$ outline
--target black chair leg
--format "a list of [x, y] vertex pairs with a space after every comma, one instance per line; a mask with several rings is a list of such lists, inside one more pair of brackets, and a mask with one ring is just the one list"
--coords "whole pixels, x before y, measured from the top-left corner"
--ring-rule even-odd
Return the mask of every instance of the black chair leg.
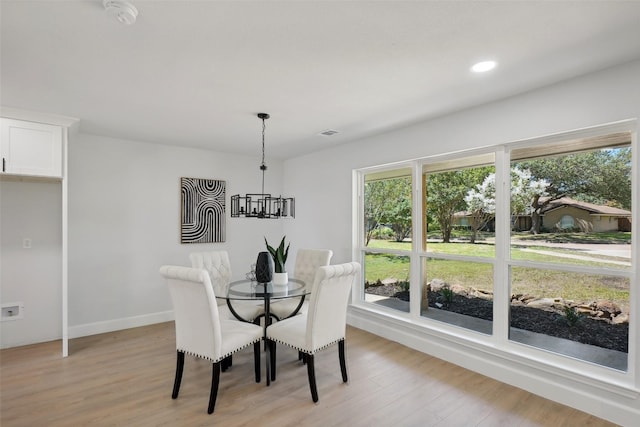
[[270, 346], [270, 360], [271, 380], [275, 382], [276, 376], [276, 342], [274, 341], [268, 341], [268, 345]]
[[254, 344], [254, 360], [255, 378], [257, 383], [261, 382], [260, 381], [260, 350], [260, 343], [259, 341], [255, 343]]
[[298, 351], [298, 359], [299, 361], [303, 361], [303, 353], [300, 351]]
[[228, 357], [222, 360], [221, 365], [221, 371], [224, 372], [230, 367], [232, 366], [232, 356], [228, 356]]
[[314, 355], [310, 354], [305, 354], [305, 358], [307, 363], [307, 367], [310, 389], [311, 393], [313, 402], [315, 403], [319, 402], [316, 383], [315, 377], [314, 360]]
[[339, 355], [340, 365], [343, 382], [347, 382], [348, 380], [346, 363], [345, 352], [345, 339], [341, 339], [338, 344], [339, 348]]
[[214, 412], [218, 389], [220, 376], [221, 366], [221, 362], [213, 363], [213, 367], [211, 389], [208, 410], [208, 415]]
[[183, 352], [177, 351], [177, 357], [176, 370], [173, 390], [172, 395], [172, 399], [176, 399], [178, 397], [183, 371], [184, 365], [185, 353]]

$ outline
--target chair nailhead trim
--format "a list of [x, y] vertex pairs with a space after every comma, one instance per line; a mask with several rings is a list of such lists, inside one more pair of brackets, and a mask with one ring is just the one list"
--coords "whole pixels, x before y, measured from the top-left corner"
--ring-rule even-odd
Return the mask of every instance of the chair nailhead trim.
[[339, 342], [340, 341], [345, 339], [344, 337], [337, 340], [331, 342], [321, 347], [311, 350], [305, 349], [291, 345], [291, 344], [275, 339], [274, 339], [267, 337], [267, 339], [274, 341], [281, 344], [286, 345], [298, 351], [300, 351], [304, 353], [313, 355], [317, 352], [327, 348]]
[[214, 363], [219, 362], [241, 350], [261, 341], [261, 339], [258, 339], [235, 350], [224, 355], [217, 359], [215, 359], [189, 351], [178, 348], [176, 350], [202, 359], [208, 360]]

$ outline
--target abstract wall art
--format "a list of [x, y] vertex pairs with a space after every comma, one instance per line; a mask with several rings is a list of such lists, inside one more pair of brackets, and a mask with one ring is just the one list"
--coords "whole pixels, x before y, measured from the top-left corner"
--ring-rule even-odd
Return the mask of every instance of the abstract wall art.
[[181, 243], [202, 243], [225, 242], [225, 181], [182, 177], [181, 182]]

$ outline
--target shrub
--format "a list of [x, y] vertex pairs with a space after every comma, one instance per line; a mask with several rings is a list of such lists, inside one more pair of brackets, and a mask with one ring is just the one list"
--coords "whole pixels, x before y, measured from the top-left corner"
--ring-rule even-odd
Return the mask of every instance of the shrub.
[[386, 226], [379, 226], [379, 227], [372, 231], [372, 237], [373, 239], [382, 240], [388, 240], [393, 238], [394, 234], [392, 229]]
[[440, 290], [440, 294], [442, 298], [444, 303], [448, 304], [453, 302], [455, 294], [453, 290], [447, 285], [446, 285]]
[[565, 319], [567, 323], [568, 326], [571, 327], [575, 326], [581, 319], [582, 318], [582, 314], [573, 306], [567, 305], [564, 306], [564, 311]]

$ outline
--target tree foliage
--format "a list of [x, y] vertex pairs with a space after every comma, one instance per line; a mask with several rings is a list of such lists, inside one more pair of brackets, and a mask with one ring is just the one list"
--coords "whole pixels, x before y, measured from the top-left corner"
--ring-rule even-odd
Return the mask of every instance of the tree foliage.
[[[518, 215], [531, 215], [531, 232], [540, 232], [540, 215], [543, 208], [553, 201], [567, 195], [577, 200], [631, 210], [631, 148], [615, 148], [545, 157], [531, 160], [514, 162], [511, 171], [511, 213], [514, 217]], [[459, 211], [468, 211], [471, 220], [472, 242], [476, 239], [477, 231], [483, 228], [495, 214], [495, 175], [493, 165], [465, 169], [430, 173], [426, 175], [426, 217], [438, 225], [444, 242], [450, 242], [453, 226], [453, 214]], [[366, 244], [370, 241], [373, 232], [381, 225], [386, 225], [393, 230], [395, 241], [401, 241], [411, 235], [412, 214], [411, 177], [399, 177], [365, 182], [365, 210]]]
[[365, 222], [366, 244], [368, 245], [374, 231], [380, 226], [386, 224], [393, 230], [395, 239], [401, 241], [411, 234], [412, 219], [411, 218], [411, 181], [410, 177], [382, 179], [365, 183], [365, 198], [364, 202], [365, 214]]
[[619, 148], [617, 149], [602, 149], [594, 151], [547, 157], [515, 163], [515, 167], [522, 171], [528, 171], [531, 175], [531, 180], [546, 183], [545, 194], [533, 194], [530, 201], [532, 220], [531, 232], [536, 233], [540, 231], [539, 215], [541, 210], [554, 200], [566, 196], [582, 201], [627, 209], [631, 209], [631, 148]]
[[471, 233], [470, 243], [475, 243], [478, 231], [487, 225], [487, 224], [495, 215], [495, 173], [491, 173], [484, 178], [482, 183], [478, 184], [466, 193], [465, 200], [467, 206], [467, 210], [470, 214], [471, 218]]
[[493, 171], [493, 167], [480, 167], [474, 168], [434, 173], [427, 175], [427, 194], [426, 198], [428, 215], [436, 219], [439, 224], [443, 242], [450, 242], [453, 225], [453, 216], [455, 212], [466, 210], [467, 206], [465, 199], [470, 188], [472, 188], [476, 185], [482, 183], [486, 176]]

